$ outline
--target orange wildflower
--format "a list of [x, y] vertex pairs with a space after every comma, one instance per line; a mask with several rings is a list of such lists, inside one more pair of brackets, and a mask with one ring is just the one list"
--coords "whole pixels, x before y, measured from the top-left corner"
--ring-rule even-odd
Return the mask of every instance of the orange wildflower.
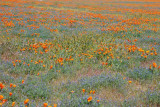
[[16, 65], [14, 62], [13, 66], [15, 67]]
[[71, 92], [72, 93], [74, 93], [73, 89]]
[[132, 81], [127, 81], [130, 83], [132, 83]]
[[157, 54], [157, 52], [153, 52], [155, 53], [156, 56]]
[[4, 84], [0, 83], [0, 88], [2, 89], [6, 86]]
[[101, 102], [99, 101], [101, 100], [97, 100], [97, 103]]
[[12, 82], [11, 84], [10, 82], [10, 89], [13, 85]]
[[147, 57], [148, 56], [144, 56], [145, 60]]
[[54, 104], [53, 107], [57, 107], [57, 104]]
[[82, 89], [83, 93], [85, 92], [85, 89]]
[[45, 52], [46, 53], [49, 51], [46, 49]]
[[153, 53], [150, 53], [150, 55], [153, 55]]
[[50, 68], [51, 69], [54, 67], [51, 65]]
[[93, 94], [95, 94], [95, 91], [93, 91]]
[[3, 95], [0, 95], [0, 100], [2, 100], [4, 98]]
[[160, 68], [160, 64], [158, 68], [159, 70]]
[[2, 101], [3, 105], [6, 101], [7, 103], [7, 99], [3, 99]]
[[47, 107], [48, 105], [48, 103], [44, 103], [44, 105], [43, 103], [44, 107]]
[[24, 84], [24, 80], [22, 80], [22, 84]]
[[15, 102], [12, 102], [12, 107], [15, 105]]
[[27, 104], [29, 101], [29, 99], [26, 99], [24, 102], [24, 104]]
[[136, 42], [138, 40], [136, 39], [133, 41]]
[[153, 68], [152, 67], [152, 65], [150, 65], [149, 69]]
[[92, 96], [91, 96], [86, 100], [89, 102], [91, 102], [92, 98]]
[[108, 63], [102, 62], [102, 65], [108, 65]]
[[16, 86], [14, 83], [13, 87], [15, 88]]
[[154, 61], [153, 63], [153, 67], [156, 68], [157, 66], [157, 65]]
[[12, 92], [11, 93], [10, 91], [9, 96], [12, 96]]

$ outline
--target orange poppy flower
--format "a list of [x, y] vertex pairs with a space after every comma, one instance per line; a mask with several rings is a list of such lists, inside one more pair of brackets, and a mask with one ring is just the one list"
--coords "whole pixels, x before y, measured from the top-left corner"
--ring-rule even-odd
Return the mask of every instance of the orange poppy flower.
[[132, 83], [132, 81], [127, 81], [130, 83]]
[[90, 94], [93, 92], [91, 89]]
[[0, 100], [2, 100], [4, 98], [3, 95], [0, 95]]
[[54, 104], [53, 107], [57, 107], [57, 104]]
[[46, 49], [45, 52], [46, 53], [49, 51]]
[[51, 65], [50, 68], [51, 69], [54, 67]]
[[152, 67], [152, 65], [150, 65], [149, 69], [153, 68]]
[[153, 53], [150, 53], [150, 55], [153, 55]]
[[48, 105], [48, 103], [44, 103], [44, 105], [43, 103], [44, 107], [47, 107]]
[[156, 56], [157, 54], [157, 52], [153, 52], [155, 53]]
[[157, 65], [154, 61], [153, 66], [155, 69], [157, 66]]
[[12, 92], [11, 93], [10, 91], [9, 96], [12, 96]]
[[14, 83], [13, 87], [15, 88], [16, 86]]
[[10, 89], [13, 85], [12, 82], [11, 84], [10, 82]]
[[24, 104], [27, 104], [29, 101], [29, 99], [26, 99], [24, 102]]
[[14, 62], [13, 66], [15, 67], [16, 65]]
[[93, 94], [95, 94], [95, 91], [93, 91]]
[[6, 86], [4, 84], [0, 83], [0, 88], [2, 89]]
[[101, 100], [97, 100], [97, 103], [101, 102], [99, 101]]
[[15, 105], [15, 102], [12, 102], [12, 107]]
[[6, 101], [7, 103], [7, 99], [3, 99], [2, 101], [3, 105]]
[[148, 56], [144, 56], [145, 60], [147, 57]]
[[82, 89], [83, 93], [85, 92], [85, 89]]
[[22, 80], [22, 84], [24, 84], [24, 80]]
[[89, 103], [92, 99], [92, 96], [90, 96], [87, 100]]
[[71, 92], [72, 93], [74, 93], [73, 89]]
[[59, 64], [62, 66], [63, 64], [64, 63]]

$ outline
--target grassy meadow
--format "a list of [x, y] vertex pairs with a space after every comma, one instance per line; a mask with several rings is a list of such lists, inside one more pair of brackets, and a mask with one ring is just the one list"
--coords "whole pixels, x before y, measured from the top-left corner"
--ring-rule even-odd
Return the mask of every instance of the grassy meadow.
[[160, 107], [160, 0], [75, 0], [0, 0], [0, 107]]

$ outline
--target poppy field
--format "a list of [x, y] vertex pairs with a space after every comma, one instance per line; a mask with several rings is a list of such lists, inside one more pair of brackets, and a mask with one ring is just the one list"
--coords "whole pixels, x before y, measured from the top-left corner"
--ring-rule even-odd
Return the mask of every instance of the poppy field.
[[0, 0], [0, 107], [159, 107], [160, 105], [160, 0], [75, 0]]

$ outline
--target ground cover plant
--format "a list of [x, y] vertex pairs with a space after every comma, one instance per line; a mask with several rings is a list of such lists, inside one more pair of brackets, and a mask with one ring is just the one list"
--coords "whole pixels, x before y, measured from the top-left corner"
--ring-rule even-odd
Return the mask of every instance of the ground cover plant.
[[159, 107], [160, 105], [160, 6], [159, 0], [0, 0], [0, 107]]

